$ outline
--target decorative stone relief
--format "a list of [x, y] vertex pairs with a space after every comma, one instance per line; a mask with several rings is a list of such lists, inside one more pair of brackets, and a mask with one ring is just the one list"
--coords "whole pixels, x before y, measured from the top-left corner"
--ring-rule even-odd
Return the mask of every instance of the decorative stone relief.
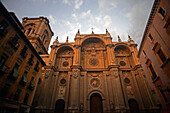
[[127, 86], [127, 94], [129, 97], [134, 95], [133, 91], [131, 86]]
[[45, 79], [47, 79], [49, 77], [50, 73], [51, 70], [46, 70], [45, 75]]
[[89, 60], [89, 64], [93, 66], [97, 66], [99, 63], [98, 59], [92, 58]]
[[60, 86], [59, 88], [59, 92], [58, 96], [59, 98], [63, 98], [65, 93], [65, 86]]
[[73, 77], [76, 78], [78, 77], [78, 74], [79, 70], [73, 70]]
[[117, 79], [118, 75], [118, 72], [117, 71], [113, 71], [114, 78], [115, 76]]
[[91, 86], [95, 88], [99, 87], [100, 83], [100, 80], [97, 78], [92, 78], [90, 82]]

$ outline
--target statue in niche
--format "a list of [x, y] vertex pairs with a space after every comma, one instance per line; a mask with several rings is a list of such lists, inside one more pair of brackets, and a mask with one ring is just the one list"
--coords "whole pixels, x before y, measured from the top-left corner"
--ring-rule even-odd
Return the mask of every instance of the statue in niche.
[[134, 94], [131, 86], [127, 86], [127, 95], [129, 96], [133, 96], [133, 94]]

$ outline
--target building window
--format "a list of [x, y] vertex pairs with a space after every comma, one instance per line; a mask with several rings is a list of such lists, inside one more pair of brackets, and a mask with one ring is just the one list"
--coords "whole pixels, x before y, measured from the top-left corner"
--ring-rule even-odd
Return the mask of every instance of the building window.
[[143, 49], [143, 53], [145, 57], [147, 56], [145, 51]]
[[158, 60], [161, 64], [165, 63], [167, 59], [166, 56], [162, 50], [161, 47], [159, 43], [155, 43], [154, 48], [153, 46], [154, 53], [155, 53]]
[[149, 34], [149, 37], [152, 42], [153, 40], [153, 38], [151, 34]]
[[39, 62], [37, 60], [36, 66], [35, 64], [34, 70], [38, 72], [39, 71], [39, 67], [37, 66], [39, 66]]
[[23, 85], [25, 85], [27, 81], [27, 76], [28, 72], [25, 71], [21, 79], [20, 83]]
[[165, 56], [161, 49], [159, 49], [157, 53], [163, 63], [164, 62], [166, 61], [166, 57]]
[[30, 65], [33, 65], [33, 61], [34, 55], [32, 53], [31, 56], [28, 62]]
[[0, 75], [4, 73], [8, 67], [6, 66], [5, 65], [6, 60], [7, 62], [8, 56], [5, 54], [3, 54], [0, 58], [0, 72], [1, 74]]
[[157, 85], [158, 88], [160, 92], [163, 97], [165, 102], [168, 102], [168, 100], [163, 89], [162, 89], [161, 85]]
[[149, 69], [152, 75], [152, 78], [153, 80], [157, 78], [157, 76], [153, 68], [152, 64], [150, 64], [149, 67]]
[[18, 75], [19, 66], [20, 65], [16, 64], [15, 65], [9, 76], [9, 77], [13, 79], [17, 79]]
[[34, 77], [32, 77], [28, 87], [28, 89], [33, 90], [35, 86], [34, 85]]
[[23, 101], [24, 104], [27, 104], [29, 95], [30, 94], [26, 93]]
[[6, 97], [11, 86], [12, 85], [7, 84], [6, 83], [0, 92], [0, 96], [2, 97]]
[[0, 37], [2, 37], [6, 35], [7, 34], [7, 30], [6, 30], [8, 26], [8, 24], [4, 19], [0, 24]]
[[170, 17], [169, 17], [164, 27], [166, 30], [167, 34], [170, 34]]
[[157, 76], [152, 64], [151, 60], [148, 59], [146, 63], [149, 71], [152, 78], [152, 80], [155, 80], [159, 77]]
[[166, 12], [165, 11], [162, 7], [160, 7], [158, 13], [160, 13], [162, 17], [165, 17]]
[[27, 34], [28, 35], [29, 35], [32, 29], [30, 28], [29, 27]]
[[26, 58], [27, 54], [26, 52], [28, 48], [27, 48], [25, 45], [21, 51], [20, 55], [24, 58]]
[[14, 95], [14, 98], [13, 99], [17, 101], [18, 101], [20, 96], [21, 90], [22, 89], [17, 89]]
[[19, 47], [18, 40], [19, 42], [19, 38], [18, 35], [13, 36], [15, 37], [11, 37], [11, 39], [7, 42], [14, 48], [18, 48]]

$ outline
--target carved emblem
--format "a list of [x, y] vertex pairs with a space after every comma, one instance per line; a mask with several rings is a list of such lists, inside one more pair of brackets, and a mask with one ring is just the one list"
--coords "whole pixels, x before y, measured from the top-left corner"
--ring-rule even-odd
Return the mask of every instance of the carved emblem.
[[74, 70], [73, 73], [73, 77], [76, 78], [78, 77], [78, 70]]
[[92, 86], [96, 88], [97, 86], [98, 88], [100, 84], [100, 80], [97, 78], [93, 78], [93, 80], [92, 78], [90, 82], [91, 86]]
[[93, 58], [89, 60], [89, 64], [93, 66], [97, 66], [99, 63], [98, 59]]
[[66, 67], [70, 64], [68, 62], [63, 62], [63, 67]]
[[113, 75], [117, 78], [118, 76], [118, 72], [117, 71], [113, 71]]

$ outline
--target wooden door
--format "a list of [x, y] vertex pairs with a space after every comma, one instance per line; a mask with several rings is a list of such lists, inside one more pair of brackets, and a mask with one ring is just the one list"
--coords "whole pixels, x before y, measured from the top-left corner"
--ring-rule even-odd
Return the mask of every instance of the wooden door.
[[129, 103], [130, 113], [141, 113], [139, 111], [139, 107], [137, 101], [135, 99], [131, 99], [127, 102]]
[[60, 99], [56, 101], [55, 109], [55, 113], [64, 113], [64, 110], [65, 104], [64, 100]]
[[91, 94], [90, 101], [90, 113], [103, 113], [103, 109], [102, 100], [101, 96], [98, 94], [93, 94], [92, 96]]

